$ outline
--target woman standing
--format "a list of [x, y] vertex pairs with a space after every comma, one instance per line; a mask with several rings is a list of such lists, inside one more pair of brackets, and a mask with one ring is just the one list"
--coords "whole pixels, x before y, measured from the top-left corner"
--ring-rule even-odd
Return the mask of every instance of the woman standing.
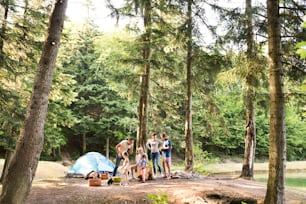
[[163, 142], [161, 140], [157, 139], [157, 134], [153, 133], [155, 134], [152, 134], [152, 138], [148, 141], [146, 145], [147, 147], [150, 151], [151, 156], [153, 165], [154, 176], [156, 176], [156, 165], [160, 174], [162, 173], [160, 163], [160, 155], [159, 144], [162, 144]]
[[170, 139], [168, 139], [166, 133], [163, 133], [161, 136], [162, 141], [163, 139], [163, 144], [161, 148], [160, 149], [162, 152], [163, 167], [164, 171], [164, 178], [171, 179], [171, 157], [172, 143]]

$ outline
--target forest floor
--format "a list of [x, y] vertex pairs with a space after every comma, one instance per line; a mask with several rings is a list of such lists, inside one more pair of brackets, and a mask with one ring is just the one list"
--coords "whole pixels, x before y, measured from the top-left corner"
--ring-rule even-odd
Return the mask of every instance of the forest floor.
[[[264, 198], [266, 191], [266, 184], [254, 181], [250, 181], [229, 176], [199, 176], [195, 174], [186, 178], [178, 178], [169, 180], [159, 177], [141, 184], [138, 180], [131, 180], [128, 187], [117, 184], [107, 185], [106, 180], [102, 180], [102, 186], [90, 187], [87, 180], [83, 178], [63, 178], [69, 168], [55, 162], [40, 162], [32, 187], [31, 191], [26, 204], [99, 204], [107, 203], [114, 204], [120, 203], [129, 204], [155, 203], [164, 203], [187, 204], [200, 204], [204, 203], [219, 204], [263, 203]], [[306, 204], [306, 188], [296, 188], [286, 187], [286, 204]], [[168, 202], [164, 202], [163, 196], [169, 196]]]
[[[32, 188], [27, 204], [62, 204], [60, 203], [70, 204], [74, 203], [81, 204], [101, 204], [106, 203], [117, 204], [121, 203], [128, 204], [155, 203], [196, 204], [208, 203], [215, 204], [240, 204], [245, 203], [249, 204], [262, 203], [266, 192], [266, 185], [262, 183], [240, 179], [236, 179], [225, 177], [198, 177], [189, 179], [172, 179], [168, 180], [159, 178], [142, 183], [136, 180], [131, 180], [128, 187], [117, 184], [108, 186], [105, 180], [102, 186], [94, 187], [89, 187], [87, 180], [79, 178], [68, 178], [57, 180], [35, 182]], [[286, 204], [306, 204], [306, 191], [292, 188], [286, 188]], [[169, 196], [168, 202], [162, 198], [163, 194]], [[154, 199], [150, 200], [148, 194], [153, 194]]]

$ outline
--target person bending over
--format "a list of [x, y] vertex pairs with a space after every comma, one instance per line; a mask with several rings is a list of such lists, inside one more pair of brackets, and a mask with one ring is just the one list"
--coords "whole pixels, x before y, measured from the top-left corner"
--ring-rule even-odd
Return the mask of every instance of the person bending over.
[[113, 176], [116, 176], [118, 167], [119, 167], [120, 163], [123, 158], [123, 154], [124, 152], [128, 152], [131, 156], [133, 153], [134, 139], [132, 138], [130, 138], [126, 140], [122, 140], [119, 144], [117, 144], [115, 148], [116, 150], [116, 160], [115, 167], [113, 172]]

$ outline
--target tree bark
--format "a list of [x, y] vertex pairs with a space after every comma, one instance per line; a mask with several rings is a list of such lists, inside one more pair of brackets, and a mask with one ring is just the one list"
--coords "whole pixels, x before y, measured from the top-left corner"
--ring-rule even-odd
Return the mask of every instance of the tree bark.
[[[247, 89], [245, 98], [246, 108], [246, 120], [245, 143], [245, 148], [243, 161], [242, 170], [240, 177], [247, 179], [253, 179], [254, 173], [254, 164], [256, 144], [256, 117], [255, 100], [256, 100], [255, 96], [256, 94], [255, 89], [250, 83], [249, 79], [247, 77], [246, 82]], [[246, 28], [247, 54], [247, 60], [252, 60], [252, 57], [255, 55], [254, 50], [254, 40], [252, 20], [253, 19], [252, 10], [252, 0], [246, 0], [246, 7], [245, 11], [246, 17], [246, 25], [245, 23]], [[247, 76], [251, 78], [253, 76]]]
[[7, 24], [8, 15], [9, 9], [9, 0], [5, 0], [0, 4], [3, 6], [4, 10], [2, 22], [0, 32], [0, 65], [4, 63], [4, 52], [3, 50], [4, 46], [4, 40], [6, 36]]
[[187, 26], [187, 36], [188, 40], [187, 45], [187, 57], [186, 68], [187, 72], [186, 91], [187, 89], [186, 98], [186, 107], [185, 126], [185, 141], [186, 145], [185, 152], [185, 170], [188, 171], [192, 171], [194, 163], [193, 162], [194, 157], [193, 146], [192, 124], [192, 6], [192, 0], [188, 0], [188, 6], [187, 15], [188, 21]]
[[65, 13], [68, 2], [68, 0], [57, 0], [50, 19], [47, 39], [46, 39], [34, 83], [30, 102], [27, 111], [23, 127], [20, 134], [12, 160], [9, 165], [8, 171], [4, 179], [2, 193], [0, 199], [0, 203], [10, 204], [25, 203], [27, 197], [30, 191], [31, 186], [37, 167], [40, 156], [43, 146], [43, 142], [44, 138], [43, 133], [48, 104], [48, 99], [51, 87], [53, 73], [59, 46], [61, 34], [65, 17]]
[[254, 173], [254, 162], [255, 156], [256, 142], [256, 138], [255, 117], [255, 101], [254, 103], [255, 97], [255, 92], [253, 89], [249, 87], [252, 90], [248, 90], [246, 96], [246, 117], [245, 144], [245, 148], [243, 162], [242, 171], [240, 177], [242, 178], [249, 179], [253, 179]]
[[143, 50], [143, 59], [144, 65], [143, 72], [141, 76], [141, 82], [140, 97], [138, 111], [138, 122], [137, 137], [136, 146], [138, 147], [142, 147], [146, 150], [147, 132], [148, 110], [148, 99], [149, 93], [150, 71], [150, 67], [151, 45], [151, 1], [145, 1], [144, 10], [144, 22], [145, 32], [143, 36], [143, 41], [144, 45]]
[[280, 28], [279, 5], [279, 0], [267, 0], [268, 31], [268, 51], [269, 53], [268, 58], [269, 62], [270, 82], [270, 134], [269, 141], [270, 145], [269, 150], [269, 172], [266, 195], [264, 202], [266, 204], [280, 204], [285, 203], [285, 175], [286, 153], [286, 144], [285, 121], [285, 104], [284, 100], [283, 77], [283, 71], [281, 59], [281, 45]]
[[109, 160], [109, 137], [107, 137], [106, 140], [106, 156]]
[[85, 154], [86, 152], [87, 147], [86, 138], [86, 133], [83, 133], [82, 136], [82, 154]]

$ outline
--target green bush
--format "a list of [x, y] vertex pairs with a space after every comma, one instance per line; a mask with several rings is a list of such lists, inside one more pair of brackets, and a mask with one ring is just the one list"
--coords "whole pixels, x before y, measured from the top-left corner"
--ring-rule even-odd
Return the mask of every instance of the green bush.
[[149, 203], [152, 204], [168, 204], [169, 202], [169, 196], [160, 190], [159, 189], [159, 193], [157, 194], [148, 194], [147, 196], [149, 200]]

